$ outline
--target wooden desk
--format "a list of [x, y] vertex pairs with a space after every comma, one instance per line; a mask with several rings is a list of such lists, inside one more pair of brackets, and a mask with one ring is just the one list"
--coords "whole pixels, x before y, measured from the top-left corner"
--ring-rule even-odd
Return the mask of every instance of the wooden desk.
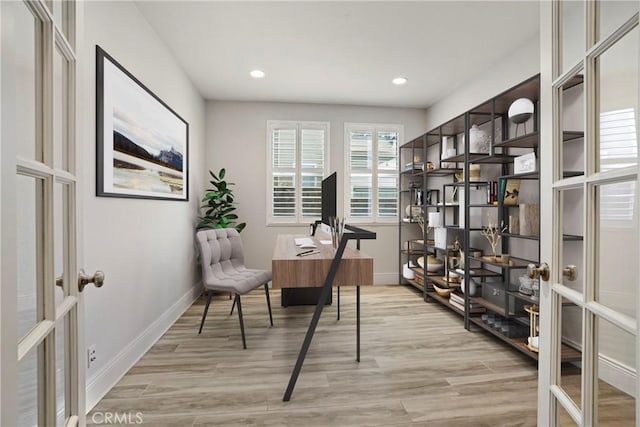
[[[313, 238], [319, 253], [300, 257], [296, 254], [306, 251], [295, 246], [294, 235], [279, 235], [277, 239], [272, 260], [272, 287], [277, 288], [314, 287], [322, 286], [322, 290], [284, 396], [282, 401], [289, 401], [310, 345], [327, 297], [330, 295], [332, 286], [356, 286], [356, 343], [357, 355], [356, 360], [360, 362], [360, 286], [373, 285], [373, 258], [359, 251], [361, 239], [376, 239], [376, 234], [356, 227], [346, 225], [349, 232], [345, 232], [336, 251], [331, 245], [322, 245], [318, 238]], [[357, 249], [347, 247], [348, 240], [357, 240]], [[338, 296], [338, 314], [339, 312], [339, 294]]]
[[[320, 253], [299, 257], [295, 255], [309, 249], [301, 249], [295, 245], [294, 239], [300, 237], [309, 237], [301, 235], [278, 235], [272, 258], [272, 289], [289, 288], [322, 287], [331, 267], [335, 252], [331, 244], [327, 245], [321, 244], [319, 238], [311, 237]], [[337, 286], [366, 286], [373, 285], [373, 258], [356, 249], [346, 247], [332, 285]]]

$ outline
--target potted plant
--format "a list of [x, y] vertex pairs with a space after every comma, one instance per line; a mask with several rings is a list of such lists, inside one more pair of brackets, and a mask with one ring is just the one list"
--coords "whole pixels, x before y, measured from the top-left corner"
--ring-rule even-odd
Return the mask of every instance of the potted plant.
[[204, 204], [200, 207], [201, 211], [201, 215], [198, 219], [197, 229], [212, 228], [225, 228], [234, 227], [239, 233], [246, 227], [246, 223], [235, 224], [238, 217], [234, 212], [236, 208], [233, 193], [231, 188], [234, 184], [224, 180], [226, 171], [223, 167], [216, 176], [211, 170], [209, 173], [213, 179], [210, 182], [213, 187], [207, 190], [202, 200]]

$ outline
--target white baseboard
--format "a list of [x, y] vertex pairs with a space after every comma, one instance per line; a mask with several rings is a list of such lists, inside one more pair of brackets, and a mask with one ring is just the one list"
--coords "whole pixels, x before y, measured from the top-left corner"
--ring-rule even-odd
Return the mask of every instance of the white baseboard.
[[393, 272], [391, 273], [374, 273], [374, 285], [385, 285], [398, 284], [399, 276], [397, 272]]
[[[629, 367], [605, 355], [599, 355], [598, 372], [599, 378], [607, 383], [629, 395], [635, 398], [636, 382], [636, 373]], [[569, 344], [580, 351], [582, 351], [582, 347], [576, 341], [565, 339]], [[575, 365], [581, 368], [581, 362], [576, 362]]]
[[636, 380], [636, 373], [628, 367], [618, 362], [603, 355], [600, 355], [598, 368], [599, 376], [602, 380], [608, 383], [629, 395], [635, 398]]
[[136, 338], [122, 350], [99, 371], [95, 373], [92, 377], [87, 379], [86, 394], [86, 412], [89, 413], [95, 406], [135, 364], [182, 315], [201, 294], [202, 287], [201, 283], [197, 283], [152, 323]]

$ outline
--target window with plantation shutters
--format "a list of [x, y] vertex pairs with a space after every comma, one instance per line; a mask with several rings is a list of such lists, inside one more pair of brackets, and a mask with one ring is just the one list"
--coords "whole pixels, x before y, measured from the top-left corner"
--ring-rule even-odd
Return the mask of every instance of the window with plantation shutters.
[[[638, 148], [635, 112], [633, 108], [612, 111], [600, 113], [600, 170], [603, 171], [634, 166], [638, 165]], [[626, 181], [611, 185], [601, 186], [600, 194], [601, 218], [613, 224], [621, 225], [625, 223], [630, 224], [634, 219], [635, 205], [635, 181]]]
[[350, 222], [396, 222], [398, 215], [398, 141], [402, 139], [403, 129], [402, 125], [389, 125], [345, 123], [345, 198], [346, 216]]
[[267, 201], [268, 224], [285, 223], [302, 223], [306, 224], [315, 219], [319, 219], [321, 215], [321, 184], [323, 177], [327, 175], [328, 169], [328, 156], [329, 122], [267, 121], [268, 154]]

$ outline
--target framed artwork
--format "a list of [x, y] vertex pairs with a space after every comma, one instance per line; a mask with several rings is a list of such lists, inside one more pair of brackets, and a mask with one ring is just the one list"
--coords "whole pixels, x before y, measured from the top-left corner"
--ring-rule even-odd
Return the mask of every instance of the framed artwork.
[[96, 44], [96, 172], [96, 195], [106, 197], [141, 198], [188, 201], [188, 148], [189, 126], [187, 122], [108, 54]]

